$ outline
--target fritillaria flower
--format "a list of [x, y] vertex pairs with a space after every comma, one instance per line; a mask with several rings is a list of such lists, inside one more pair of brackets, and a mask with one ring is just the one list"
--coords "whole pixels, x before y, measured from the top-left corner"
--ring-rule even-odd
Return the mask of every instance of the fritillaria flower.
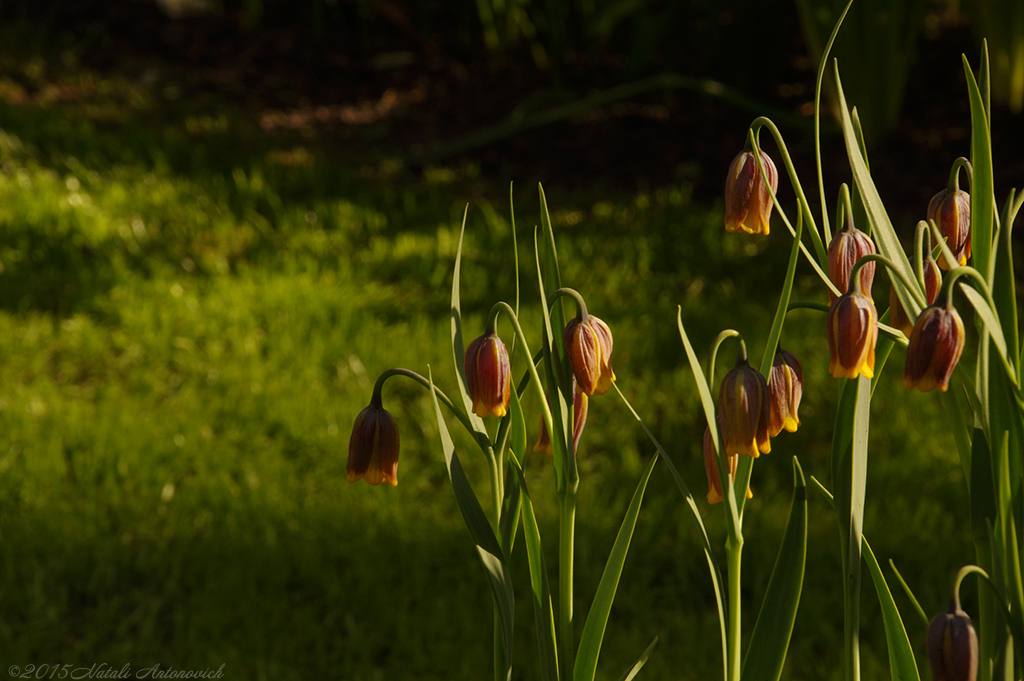
[[927, 392], [937, 388], [944, 393], [947, 389], [950, 377], [961, 355], [965, 342], [965, 335], [963, 323], [957, 311], [951, 305], [935, 304], [925, 309], [918, 318], [911, 333], [903, 376], [904, 386], [908, 389], [913, 387], [923, 392]]
[[[707, 502], [712, 505], [722, 502], [723, 498], [716, 453], [714, 447], [710, 428], [706, 427], [703, 440], [703, 454], [708, 485]], [[739, 457], [731, 454], [728, 458], [730, 473], [730, 481], [735, 478]], [[747, 499], [752, 498], [752, 493], [748, 485], [746, 493]]]
[[371, 486], [385, 482], [393, 486], [397, 485], [397, 470], [399, 450], [399, 434], [396, 422], [389, 412], [378, 405], [370, 404], [356, 418], [350, 439], [346, 471], [347, 480], [352, 483], [364, 478]]
[[493, 331], [476, 338], [470, 345], [465, 354], [464, 365], [468, 390], [472, 403], [472, 412], [482, 418], [489, 415], [501, 417], [505, 415], [510, 401], [510, 381], [511, 371], [507, 351], [504, 344]]
[[741, 358], [735, 367], [723, 379], [718, 400], [718, 412], [723, 440], [723, 445], [726, 455], [749, 455], [755, 457], [770, 452], [769, 430], [770, 412], [768, 386], [762, 375], [750, 366], [745, 358]]
[[832, 303], [828, 314], [827, 337], [831, 357], [830, 372], [834, 377], [856, 378], [859, 374], [872, 379], [875, 360], [875, 347], [878, 333], [877, 312], [872, 301], [855, 287], [854, 291], [845, 294]]
[[[928, 220], [933, 220], [942, 234], [959, 265], [965, 265], [971, 254], [970, 223], [970, 195], [956, 187], [948, 187], [935, 195], [929, 202], [927, 213]], [[941, 257], [938, 265], [945, 270], [950, 269], [945, 257]]]
[[979, 647], [976, 633], [969, 616], [959, 606], [955, 599], [949, 611], [938, 614], [930, 623], [926, 638], [926, 650], [932, 674], [932, 681], [975, 681], [979, 660]]
[[[828, 273], [831, 280], [841, 295], [847, 292], [851, 272], [858, 259], [877, 252], [873, 242], [866, 234], [854, 226], [852, 217], [848, 217], [845, 226], [830, 240], [828, 252]], [[875, 262], [868, 262], [858, 271], [862, 290], [869, 298], [876, 267]], [[829, 288], [828, 292], [830, 303], [835, 301], [836, 295]]]
[[610, 389], [615, 377], [611, 364], [613, 348], [613, 337], [606, 323], [592, 315], [588, 315], [585, 321], [579, 315], [568, 323], [564, 331], [564, 343], [579, 389], [588, 396], [604, 394]]
[[[729, 232], [745, 232], [749, 234], [769, 234], [770, 218], [773, 207], [771, 195], [765, 185], [757, 165], [753, 151], [743, 151], [735, 157], [729, 169], [725, 189], [725, 229]], [[764, 151], [760, 151], [761, 160], [772, 192], [778, 191], [778, 176], [776, 166]]]
[[769, 436], [776, 437], [783, 429], [794, 433], [800, 425], [798, 410], [802, 396], [803, 382], [803, 369], [798, 359], [792, 353], [780, 348], [776, 350], [768, 382], [770, 409]]

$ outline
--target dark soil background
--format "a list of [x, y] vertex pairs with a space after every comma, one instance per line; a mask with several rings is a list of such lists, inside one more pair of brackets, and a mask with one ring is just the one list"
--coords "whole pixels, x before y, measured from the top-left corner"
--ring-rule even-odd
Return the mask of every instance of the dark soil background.
[[[18, 49], [52, 55], [70, 51], [87, 68], [177, 84], [181, 101], [198, 110], [233, 106], [269, 135], [314, 135], [326, 148], [358, 166], [396, 158], [415, 173], [424, 157], [436, 164], [477, 164], [483, 177], [503, 182], [543, 181], [556, 186], [628, 191], [682, 181], [691, 184], [698, 201], [717, 201], [730, 160], [743, 145], [748, 124], [762, 112], [773, 116], [782, 129], [809, 192], [813, 191], [813, 153], [810, 111], [815, 77], [793, 5], [729, 1], [680, 3], [668, 32], [637, 67], [636, 54], [644, 48], [626, 36], [586, 55], [569, 55], [559, 69], [540, 68], [525, 48], [495, 57], [486, 51], [469, 11], [458, 3], [425, 2], [411, 7], [401, 0], [350, 3], [266, 3], [256, 20], [238, 8], [171, 17], [155, 3], [141, 0], [56, 0], [47, 4], [24, 0], [0, 5], [0, 23], [27, 36]], [[960, 54], [964, 53], [976, 64], [979, 51], [967, 21], [933, 6], [910, 75], [899, 126], [871, 146], [872, 169], [895, 220], [919, 220], [930, 197], [943, 186], [954, 158], [969, 154], [969, 111]], [[447, 143], [504, 121], [517, 110], [541, 110], [664, 70], [718, 81], [742, 93], [754, 106], [742, 107], [718, 97], [682, 89], [652, 91], [459, 153], [446, 153]], [[992, 115], [998, 197], [1024, 184], [1024, 120], [995, 105]], [[825, 120], [826, 187], [850, 179], [843, 146], [833, 121]], [[311, 25], [306, 4], [329, 13]]]

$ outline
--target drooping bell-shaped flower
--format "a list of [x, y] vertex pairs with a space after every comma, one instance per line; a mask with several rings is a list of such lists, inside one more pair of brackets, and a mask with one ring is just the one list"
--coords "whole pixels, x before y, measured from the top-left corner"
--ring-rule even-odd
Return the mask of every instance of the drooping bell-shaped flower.
[[827, 338], [830, 352], [830, 373], [835, 377], [856, 378], [859, 374], [872, 379], [875, 360], [875, 347], [878, 333], [877, 312], [871, 300], [860, 292], [855, 285], [854, 291], [846, 293], [833, 302], [828, 313], [827, 330]]
[[957, 311], [949, 304], [936, 304], [924, 309], [911, 331], [903, 377], [906, 389], [915, 388], [925, 393], [936, 388], [943, 392], [947, 390], [950, 377], [961, 355], [965, 342], [965, 333], [963, 323]]
[[611, 332], [607, 324], [592, 315], [588, 315], [585, 322], [579, 315], [568, 323], [564, 331], [564, 343], [579, 389], [588, 396], [604, 394], [610, 389], [615, 377], [611, 364], [613, 348], [613, 340]]
[[783, 429], [794, 433], [800, 425], [798, 410], [802, 397], [803, 383], [803, 371], [801, 363], [793, 354], [778, 347], [774, 357], [768, 383], [770, 406], [770, 420], [769, 435], [775, 438]]
[[[716, 453], [714, 447], [710, 428], [706, 427], [703, 440], [703, 455], [708, 485], [707, 500], [710, 505], [714, 505], [723, 501], [723, 497]], [[739, 460], [738, 455], [730, 455], [728, 459], [730, 480], [734, 480]], [[747, 499], [752, 498], [752, 493], [748, 484], [746, 492]]]
[[[956, 187], [947, 188], [934, 195], [928, 204], [927, 218], [934, 221], [948, 245], [959, 265], [965, 265], [971, 254], [970, 221], [970, 195]], [[945, 270], [951, 269], [943, 255], [939, 261], [939, 266]]]
[[[925, 285], [926, 303], [930, 305], [935, 302], [941, 286], [942, 278], [941, 272], [935, 260], [928, 254], [923, 263], [923, 270]], [[915, 320], [910, 320], [897, 295], [895, 287], [890, 287], [890, 310], [889, 325], [902, 331], [909, 339]]]
[[[725, 189], [725, 229], [729, 232], [745, 232], [749, 234], [769, 234], [771, 213], [773, 208], [771, 195], [765, 185], [757, 165], [757, 160], [752, 151], [743, 151], [735, 157], [728, 172]], [[776, 192], [778, 187], [778, 173], [775, 165], [769, 156], [762, 150], [760, 154], [765, 173], [772, 192]]]
[[768, 387], [766, 381], [758, 371], [751, 367], [745, 358], [741, 358], [735, 367], [725, 377], [721, 385], [718, 401], [718, 416], [724, 441], [723, 445], [726, 455], [749, 455], [755, 457], [770, 452], [769, 427], [770, 413]]
[[480, 336], [471, 343], [465, 354], [464, 365], [468, 391], [472, 402], [472, 412], [482, 418], [489, 415], [501, 417], [506, 414], [510, 400], [510, 383], [511, 371], [507, 351], [501, 339], [493, 331]]
[[[847, 292], [850, 275], [856, 262], [862, 257], [877, 253], [874, 243], [868, 235], [855, 227], [851, 216], [848, 216], [844, 228], [834, 235], [829, 245], [828, 254], [828, 276], [841, 294]], [[874, 262], [867, 262], [858, 272], [861, 284], [861, 289], [869, 298], [876, 267]], [[828, 292], [830, 303], [834, 301], [837, 296], [829, 288]]]
[[[587, 419], [589, 397], [580, 390], [574, 377], [573, 382], [574, 399], [573, 404], [573, 454], [577, 451], [579, 442]], [[553, 456], [553, 449], [545, 421], [542, 415], [540, 422], [539, 434], [538, 439], [533, 448], [534, 452], [546, 452], [549, 456]]]
[[371, 486], [385, 482], [393, 486], [397, 485], [397, 470], [399, 451], [399, 434], [396, 422], [388, 411], [371, 403], [356, 418], [350, 438], [346, 472], [347, 482], [354, 482], [364, 478]]
[[977, 636], [970, 618], [965, 612], [961, 610], [955, 599], [948, 612], [941, 613], [931, 620], [926, 637], [926, 649], [933, 681], [975, 681], [979, 662], [979, 648]]

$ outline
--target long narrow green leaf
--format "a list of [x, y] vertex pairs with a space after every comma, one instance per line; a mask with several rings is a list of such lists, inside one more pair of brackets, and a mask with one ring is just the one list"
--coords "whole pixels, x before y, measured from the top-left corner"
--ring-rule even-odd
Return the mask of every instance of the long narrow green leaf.
[[971, 249], [975, 268], [988, 278], [988, 282], [991, 286], [993, 274], [992, 265], [993, 228], [995, 211], [991, 140], [989, 122], [982, 94], [965, 55], [963, 61], [970, 103], [972, 128], [971, 162], [973, 170], [973, 179], [971, 189]]
[[450, 479], [455, 497], [477, 549], [478, 554], [488, 576], [502, 627], [506, 673], [507, 678], [511, 678], [514, 614], [514, 598], [510, 574], [503, 558], [502, 550], [474, 491], [462, 467], [441, 412], [432, 378], [432, 374], [428, 373], [434, 405], [435, 417], [437, 421]]
[[[697, 357], [685, 331], [682, 321], [682, 310], [680, 305], [677, 309], [677, 325], [697, 386], [716, 452], [722, 452], [715, 413], [715, 404], [711, 391]], [[730, 486], [727, 494], [724, 495], [729, 507], [730, 525], [730, 532], [737, 532], [740, 525], [738, 506], [734, 486]]]
[[913, 651], [898, 609], [879, 565], [866, 539], [863, 539], [863, 547], [864, 557], [873, 580], [881, 611], [885, 631], [890, 663], [891, 681], [919, 681], [920, 677]]
[[[998, 236], [998, 243], [996, 247], [992, 288], [993, 299], [1007, 345], [1007, 351], [1012, 365], [1020, 353], [1016, 296], [1016, 284], [1013, 267], [1013, 254], [1012, 231], [1014, 216], [1012, 209], [1012, 192], [1004, 209]], [[1020, 366], [1018, 362], [1015, 367], [1017, 371], [1016, 382], [1020, 382]]]
[[647, 661], [657, 644], [659, 639], [656, 636], [637, 660], [626, 672], [620, 679], [620, 681], [632, 681]]
[[666, 451], [622, 393], [617, 383], [613, 383], [613, 387], [633, 416], [639, 423], [668, 467], [686, 503], [687, 507], [699, 531], [702, 544], [715, 592], [720, 626], [723, 660], [723, 677], [727, 671], [727, 637], [725, 603], [726, 597], [720, 569], [700, 513], [692, 496], [685, 482], [671, 458]]
[[924, 627], [929, 627], [930, 621], [913, 592], [891, 559], [890, 558], [889, 564], [898, 581], [909, 599], [915, 611], [918, 615]]
[[[890, 659], [891, 674], [893, 681], [911, 681], [920, 679], [913, 652], [898, 610], [875, 557], [866, 539], [862, 537], [862, 550], [874, 582], [882, 613]], [[836, 502], [831, 493], [816, 479], [812, 477], [812, 480], [827, 501], [835, 507]]]
[[1000, 323], [983, 295], [973, 288], [961, 283], [960, 288], [981, 318], [997, 350], [1002, 358], [1008, 365], [1012, 366], [1012, 361], [1009, 356], [1007, 347]]
[[480, 434], [487, 439], [487, 433], [482, 419], [473, 412], [472, 400], [469, 395], [464, 366], [465, 347], [462, 332], [462, 325], [460, 295], [461, 260], [463, 241], [468, 213], [468, 203], [464, 212], [454, 268], [451, 301], [451, 329], [453, 356], [457, 377], [458, 385], [466, 413], [479, 439]]
[[608, 619], [638, 516], [647, 484], [658, 458], [657, 453], [649, 463], [637, 486], [615, 540], [600, 580], [583, 629], [573, 670], [573, 681], [593, 681]]
[[781, 676], [801, 596], [806, 557], [807, 521], [806, 483], [798, 460], [793, 457], [794, 490], [789, 521], [772, 574], [749, 644], [741, 676], [742, 681], [777, 681]]
[[[843, 135], [852, 173], [869, 221], [873, 238], [878, 246], [879, 252], [891, 261], [898, 271], [913, 283], [917, 281], [910, 263], [894, 230], [862, 154], [846, 101], [837, 66], [834, 70], [837, 90]], [[897, 295], [911, 319], [920, 313], [920, 306], [915, 299], [900, 287], [897, 287]]]
[[559, 672], [554, 617], [541, 537], [532, 502], [521, 467], [513, 460], [510, 467], [515, 469], [521, 490], [524, 540], [526, 546], [533, 599], [535, 628], [538, 648], [538, 660], [541, 670], [541, 676], [544, 681], [559, 681]]

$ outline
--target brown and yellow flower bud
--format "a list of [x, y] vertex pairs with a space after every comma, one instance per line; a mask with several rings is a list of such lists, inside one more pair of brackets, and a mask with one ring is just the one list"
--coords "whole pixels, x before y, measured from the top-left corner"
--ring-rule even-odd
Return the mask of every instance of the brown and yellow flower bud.
[[347, 482], [355, 482], [363, 478], [371, 485], [377, 485], [384, 481], [393, 486], [397, 485], [397, 470], [399, 450], [399, 434], [396, 422], [389, 412], [370, 403], [356, 418], [350, 438], [346, 472]]
[[723, 447], [727, 455], [749, 455], [755, 457], [770, 452], [769, 427], [770, 420], [768, 386], [762, 375], [750, 366], [746, 359], [740, 359], [736, 366], [723, 379], [718, 400], [718, 416], [724, 441]]
[[[723, 501], [723, 497], [716, 454], [714, 447], [710, 428], [706, 427], [703, 440], [703, 454], [708, 485], [708, 490], [706, 498], [709, 504], [713, 505]], [[728, 459], [730, 480], [734, 480], [739, 460], [738, 455], [730, 455]], [[746, 492], [746, 498], [752, 498], [752, 493], [748, 484]]]
[[[577, 451], [579, 442], [587, 419], [589, 397], [580, 390], [574, 378], [573, 380], [574, 399], [573, 404], [573, 454]], [[538, 439], [533, 448], [533, 452], [546, 452], [549, 456], [553, 456], [553, 449], [545, 421], [542, 415], [540, 422], [539, 434]]]
[[[737, 155], [730, 166], [725, 188], [725, 229], [729, 232], [745, 232], [749, 234], [769, 234], [770, 218], [773, 207], [771, 195], [765, 186], [753, 151], [745, 151]], [[770, 157], [762, 150], [761, 159], [772, 193], [778, 190], [778, 176], [776, 168]]]
[[590, 314], [584, 322], [579, 315], [567, 324], [564, 333], [564, 343], [579, 389], [588, 396], [604, 394], [610, 389], [615, 377], [611, 364], [613, 348], [613, 339], [609, 327], [601, 320]]
[[943, 304], [935, 304], [925, 309], [918, 318], [911, 333], [903, 376], [906, 389], [915, 388], [925, 393], [936, 388], [943, 392], [947, 390], [950, 377], [961, 355], [965, 342], [965, 334], [963, 322], [954, 307]]
[[510, 381], [511, 371], [507, 351], [504, 344], [496, 334], [492, 332], [480, 336], [471, 343], [465, 354], [464, 365], [468, 390], [472, 405], [472, 412], [482, 418], [489, 415], [501, 417], [506, 414], [510, 400]]
[[768, 382], [770, 409], [769, 436], [776, 437], [783, 429], [794, 433], [800, 425], [798, 410], [802, 397], [803, 381], [803, 371], [801, 363], [793, 354], [779, 347], [776, 351]]
[[[959, 265], [965, 265], [971, 254], [970, 223], [970, 196], [958, 188], [946, 188], [935, 195], [929, 202], [926, 218], [935, 222], [940, 232], [946, 239], [948, 245]], [[939, 259], [939, 266], [946, 271], [950, 268], [944, 256]]]
[[[941, 272], [935, 260], [930, 255], [924, 260], [923, 269], [925, 284], [925, 292], [928, 306], [936, 300], [941, 286], [942, 278]], [[890, 310], [889, 325], [902, 331], [909, 338], [913, 328], [914, 322], [910, 320], [901, 303], [894, 287], [890, 287]]]
[[949, 611], [938, 615], [930, 622], [926, 637], [926, 650], [932, 674], [932, 681], [975, 681], [979, 660], [979, 648], [977, 636], [969, 616], [959, 608], [959, 604], [954, 601]]
[[878, 330], [876, 309], [870, 298], [857, 291], [856, 286], [854, 291], [837, 298], [830, 308], [828, 315], [827, 330], [827, 338], [831, 357], [830, 372], [836, 378], [842, 377], [855, 378], [860, 375], [872, 379], [875, 360], [875, 348]]
[[[852, 218], [848, 218], [845, 227], [836, 234], [830, 242], [828, 252], [828, 276], [842, 295], [847, 292], [850, 275], [856, 262], [863, 257], [877, 252], [873, 242], [866, 234], [854, 226]], [[870, 297], [876, 266], [874, 262], [869, 262], [859, 269], [859, 275], [862, 293]], [[828, 292], [830, 304], [838, 297], [829, 289]]]

